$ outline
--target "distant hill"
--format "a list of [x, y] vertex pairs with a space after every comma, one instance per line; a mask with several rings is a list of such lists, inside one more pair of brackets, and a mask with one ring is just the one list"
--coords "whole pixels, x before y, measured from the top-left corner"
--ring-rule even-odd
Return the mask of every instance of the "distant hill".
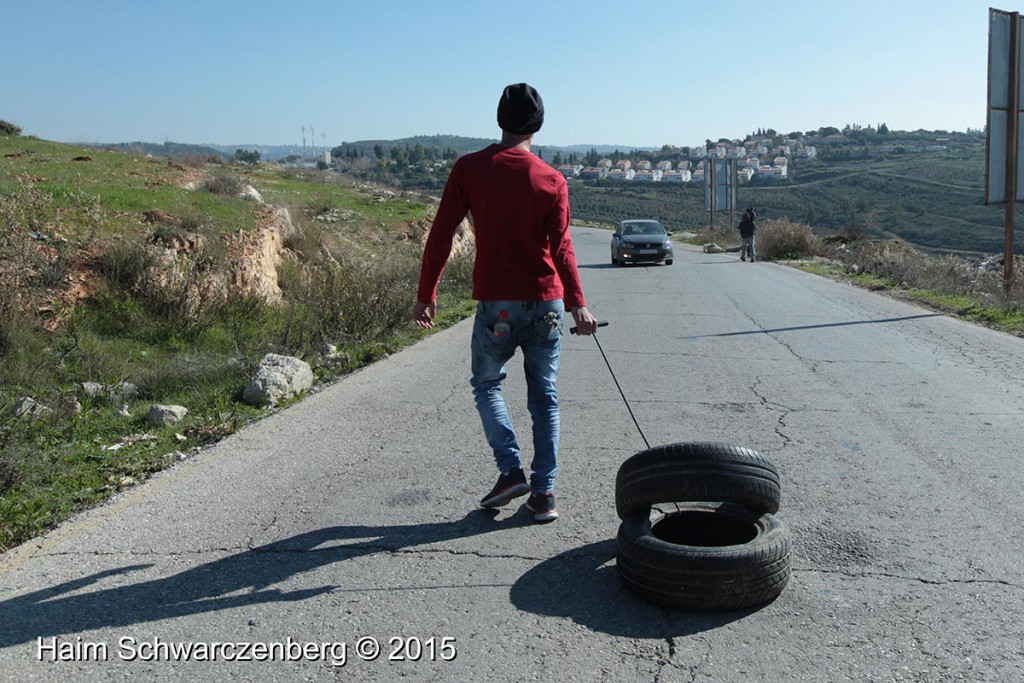
[[100, 143], [87, 146], [122, 152], [147, 154], [157, 157], [179, 158], [190, 157], [217, 157], [226, 158], [234, 154], [234, 148], [228, 155], [221, 149], [211, 146], [171, 142], [155, 143], [137, 141], [135, 142], [113, 143]]
[[[345, 153], [355, 151], [363, 156], [372, 157], [374, 147], [379, 146], [386, 151], [393, 147], [406, 147], [411, 149], [421, 144], [424, 148], [433, 148], [439, 151], [454, 150], [461, 154], [477, 151], [497, 142], [500, 138], [474, 138], [451, 135], [423, 135], [391, 140], [365, 140], [350, 142], [344, 142], [334, 148], [337, 152], [335, 156], [345, 156]], [[535, 144], [533, 150], [546, 158], [550, 158], [557, 152], [566, 155], [573, 153], [583, 156], [593, 149], [599, 154], [610, 154], [616, 151], [628, 153], [638, 150], [649, 150], [658, 149], [624, 145], [582, 145], [560, 146]]]
[[[172, 142], [159, 143], [135, 141], [136, 142], [100, 143], [91, 146], [118, 151], [148, 154], [158, 157], [180, 158], [194, 156], [232, 158], [237, 150], [258, 151], [263, 161], [277, 161], [290, 156], [312, 158], [315, 151], [318, 158], [322, 155], [323, 146], [309, 144], [305, 148], [301, 145], [227, 144], [207, 143], [203, 145]], [[452, 150], [461, 155], [482, 149], [491, 144], [498, 142], [498, 138], [477, 138], [452, 135], [421, 135], [399, 139], [361, 140], [329, 146], [334, 156], [345, 156], [353, 151], [360, 156], [373, 158], [375, 146], [389, 151], [392, 147], [405, 147], [412, 149], [419, 145], [439, 151]], [[545, 145], [535, 145], [534, 149], [548, 159], [556, 153], [584, 155], [592, 149], [603, 155], [615, 152], [629, 153], [636, 150], [647, 150], [656, 149], [625, 145], [574, 145], [565, 147]]]

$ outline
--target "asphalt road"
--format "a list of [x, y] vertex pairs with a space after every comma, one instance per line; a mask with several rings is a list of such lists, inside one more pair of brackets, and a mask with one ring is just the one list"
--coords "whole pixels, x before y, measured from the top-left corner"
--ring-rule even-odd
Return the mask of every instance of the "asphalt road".
[[[563, 430], [558, 522], [538, 526], [517, 506], [495, 515], [474, 508], [495, 478], [468, 388], [469, 320], [327, 388], [0, 559], [0, 680], [158, 680], [499, 681], [1014, 681], [1024, 676], [1024, 573], [1021, 560], [1024, 477], [1024, 341], [772, 263], [740, 263], [734, 254], [709, 255], [679, 248], [674, 266], [611, 267], [608, 232], [580, 229], [575, 232], [586, 294], [597, 316], [612, 322], [598, 337], [650, 444], [716, 439], [756, 448], [774, 460], [782, 475], [782, 517], [794, 535], [794, 574], [779, 599], [759, 609], [720, 614], [673, 612], [637, 599], [620, 584], [614, 565], [614, 478], [620, 462], [645, 446], [592, 339], [565, 337], [560, 383]], [[506, 390], [521, 434], [529, 434], [522, 375], [516, 363]], [[193, 647], [191, 662], [171, 652], [172, 647]], [[275, 646], [286, 661], [262, 661]], [[217, 642], [221, 661], [206, 662]]]

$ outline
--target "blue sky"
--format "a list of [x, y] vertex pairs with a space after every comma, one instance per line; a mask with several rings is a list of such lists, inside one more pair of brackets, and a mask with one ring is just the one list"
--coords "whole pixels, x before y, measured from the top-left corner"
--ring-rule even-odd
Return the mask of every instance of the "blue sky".
[[[765, 126], [785, 133], [827, 126], [887, 124], [891, 128], [962, 130], [985, 126], [989, 1], [858, 0], [827, 2], [804, 0], [552, 0], [499, 3], [488, 0], [388, 0], [284, 1], [4, 0], [0, 46], [0, 117], [41, 138], [71, 142], [165, 141], [230, 144], [301, 144], [303, 126], [316, 129], [316, 144], [437, 134], [496, 137], [495, 108], [503, 86], [523, 80], [537, 87], [545, 101], [546, 121], [535, 144], [694, 145], [708, 138], [739, 137]], [[1024, 8], [1007, 3], [996, 8], [1021, 12]]]

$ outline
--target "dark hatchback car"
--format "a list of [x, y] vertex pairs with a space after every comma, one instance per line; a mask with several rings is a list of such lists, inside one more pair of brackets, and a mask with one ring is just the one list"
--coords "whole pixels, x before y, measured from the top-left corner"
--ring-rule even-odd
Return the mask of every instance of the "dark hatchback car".
[[611, 242], [611, 264], [616, 265], [624, 265], [628, 263], [642, 263], [663, 262], [667, 265], [672, 265], [674, 253], [669, 234], [657, 220], [625, 220], [618, 223]]

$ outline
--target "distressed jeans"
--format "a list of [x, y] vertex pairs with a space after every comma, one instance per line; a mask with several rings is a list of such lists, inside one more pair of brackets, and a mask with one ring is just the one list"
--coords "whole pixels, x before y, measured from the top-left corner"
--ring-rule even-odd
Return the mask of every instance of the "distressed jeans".
[[[542, 494], [552, 492], [557, 471], [560, 421], [556, 382], [559, 367], [560, 345], [560, 328], [564, 311], [563, 301], [557, 300], [545, 302], [511, 301], [482, 301], [478, 303], [472, 338], [472, 385], [477, 408], [481, 418], [486, 439], [493, 452], [498, 469], [503, 472], [521, 466], [519, 443], [502, 395], [502, 387], [507, 375], [505, 366], [518, 348], [522, 348], [528, 393], [527, 404], [532, 420], [534, 453], [530, 483], [532, 492]], [[506, 311], [510, 329], [506, 335], [496, 335], [494, 328], [501, 310]], [[551, 318], [558, 324], [557, 328], [552, 325]]]

